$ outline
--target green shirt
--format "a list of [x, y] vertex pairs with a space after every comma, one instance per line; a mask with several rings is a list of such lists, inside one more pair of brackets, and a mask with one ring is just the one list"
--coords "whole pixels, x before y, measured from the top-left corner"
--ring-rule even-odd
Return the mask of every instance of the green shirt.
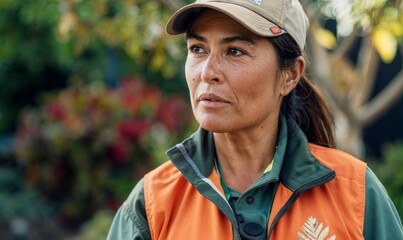
[[[221, 176], [221, 168], [217, 161], [215, 169], [220, 177], [221, 184], [227, 199], [231, 206], [237, 218], [242, 218], [241, 222], [250, 224], [251, 223], [255, 224], [255, 228], [267, 233], [267, 224], [269, 220], [272, 204], [274, 200], [274, 194], [278, 186], [281, 166], [278, 164], [274, 164], [276, 157], [279, 158], [278, 153], [265, 170], [261, 177], [243, 194], [242, 194], [231, 188], [227, 187]], [[285, 139], [282, 139], [281, 147], [284, 146]], [[244, 227], [240, 225], [239, 230], [243, 231]], [[242, 232], [241, 235], [245, 235]]]

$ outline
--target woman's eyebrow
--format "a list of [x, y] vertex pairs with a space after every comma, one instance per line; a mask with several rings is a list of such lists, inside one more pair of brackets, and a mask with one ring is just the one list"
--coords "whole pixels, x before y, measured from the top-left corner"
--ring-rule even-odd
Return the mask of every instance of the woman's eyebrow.
[[185, 37], [186, 40], [193, 39], [199, 40], [200, 41], [207, 42], [205, 38], [202, 36], [193, 32], [189, 32], [191, 33], [187, 33]]
[[247, 44], [248, 45], [255, 45], [255, 41], [249, 37], [247, 36], [237, 35], [233, 35], [235, 36], [226, 37], [220, 40], [220, 43], [228, 44], [229, 43], [238, 42], [242, 42]]
[[[255, 41], [251, 38], [247, 36], [239, 35], [235, 35], [233, 36], [225, 37], [220, 40], [220, 43], [223, 44], [227, 44], [235, 42], [242, 42], [248, 45], [255, 45]], [[206, 38], [196, 33], [192, 32], [187, 34], [186, 35], [186, 40], [193, 39], [204, 42], [207, 42]]]

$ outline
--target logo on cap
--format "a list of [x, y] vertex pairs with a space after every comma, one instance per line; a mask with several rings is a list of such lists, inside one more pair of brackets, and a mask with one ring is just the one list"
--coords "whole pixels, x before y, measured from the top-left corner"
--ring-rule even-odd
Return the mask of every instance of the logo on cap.
[[281, 29], [279, 27], [275, 26], [276, 27], [271, 27], [270, 30], [273, 34], [277, 34], [281, 33]]
[[263, 0], [249, 0], [252, 2], [258, 5], [261, 5], [262, 1]]

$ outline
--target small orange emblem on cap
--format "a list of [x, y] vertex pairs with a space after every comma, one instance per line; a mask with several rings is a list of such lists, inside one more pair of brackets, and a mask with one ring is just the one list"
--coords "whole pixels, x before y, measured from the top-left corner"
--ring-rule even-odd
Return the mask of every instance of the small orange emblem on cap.
[[275, 26], [276, 27], [271, 27], [270, 30], [273, 34], [277, 34], [281, 33], [281, 29], [279, 27]]

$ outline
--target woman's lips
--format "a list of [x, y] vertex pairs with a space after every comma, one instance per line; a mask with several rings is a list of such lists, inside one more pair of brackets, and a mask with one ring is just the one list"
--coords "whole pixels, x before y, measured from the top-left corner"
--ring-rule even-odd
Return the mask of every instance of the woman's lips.
[[213, 108], [221, 107], [229, 103], [230, 102], [223, 98], [215, 94], [211, 93], [203, 93], [198, 97], [198, 101], [200, 105], [201, 104], [206, 107]]

